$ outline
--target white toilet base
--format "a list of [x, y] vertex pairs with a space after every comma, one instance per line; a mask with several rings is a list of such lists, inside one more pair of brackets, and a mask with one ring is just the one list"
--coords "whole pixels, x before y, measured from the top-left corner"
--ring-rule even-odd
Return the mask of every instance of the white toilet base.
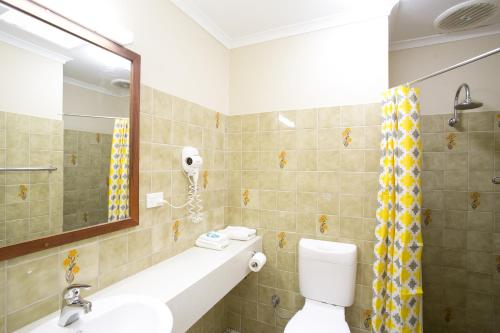
[[345, 307], [337, 306], [312, 300], [306, 299], [304, 307], [291, 319], [285, 328], [284, 333], [302, 333], [306, 332], [325, 333], [351, 333], [345, 319]]

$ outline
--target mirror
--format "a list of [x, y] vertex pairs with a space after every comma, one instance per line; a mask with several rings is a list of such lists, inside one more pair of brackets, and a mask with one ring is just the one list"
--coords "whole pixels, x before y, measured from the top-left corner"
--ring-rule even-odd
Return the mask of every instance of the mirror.
[[[139, 58], [134, 53], [51, 12], [41, 11], [44, 21], [51, 17], [66, 25], [62, 28], [42, 21], [33, 13], [43, 8], [32, 3], [23, 8], [16, 8], [1, 2], [0, 7], [0, 248], [11, 248], [15, 245], [36, 240], [46, 248], [64, 243], [64, 237], [54, 238], [50, 236], [69, 234], [71, 241], [102, 233], [98, 231], [88, 232], [92, 227], [131, 222], [131, 193], [133, 183], [131, 170], [134, 159], [132, 127], [131, 115], [138, 112], [138, 78], [131, 84], [132, 63]], [[87, 38], [79, 38], [73, 33], [79, 29]], [[105, 233], [123, 226], [100, 228]], [[132, 224], [139, 224], [136, 218]]]

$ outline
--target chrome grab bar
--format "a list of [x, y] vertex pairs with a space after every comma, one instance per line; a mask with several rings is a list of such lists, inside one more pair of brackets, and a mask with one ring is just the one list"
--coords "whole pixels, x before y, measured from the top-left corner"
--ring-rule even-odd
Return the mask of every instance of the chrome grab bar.
[[495, 184], [500, 184], [500, 176], [496, 176], [492, 178], [492, 183]]
[[0, 172], [13, 171], [13, 172], [32, 171], [48, 171], [50, 172], [55, 171], [58, 169], [57, 168], [53, 166], [49, 166], [47, 167], [16, 167], [0, 168]]

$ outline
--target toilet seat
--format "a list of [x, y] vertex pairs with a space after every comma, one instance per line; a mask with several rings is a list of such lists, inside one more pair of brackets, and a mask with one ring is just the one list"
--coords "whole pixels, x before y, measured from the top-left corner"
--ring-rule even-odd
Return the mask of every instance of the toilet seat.
[[302, 310], [298, 311], [287, 324], [283, 333], [302, 333], [306, 332], [323, 333], [351, 333], [345, 319], [344, 307], [332, 305], [312, 300], [306, 299], [306, 302]]

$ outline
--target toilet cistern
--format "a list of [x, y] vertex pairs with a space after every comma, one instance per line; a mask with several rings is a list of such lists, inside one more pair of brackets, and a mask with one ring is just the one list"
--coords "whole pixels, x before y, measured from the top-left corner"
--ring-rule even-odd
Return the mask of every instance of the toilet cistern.
[[354, 302], [357, 256], [357, 247], [351, 244], [309, 239], [301, 239], [299, 243], [299, 253], [298, 257], [299, 269], [299, 285], [301, 295], [305, 297], [305, 305], [289, 322], [285, 328], [285, 333], [299, 333], [308, 331], [318, 333], [351, 333], [345, 319], [345, 308], [351, 306]]

